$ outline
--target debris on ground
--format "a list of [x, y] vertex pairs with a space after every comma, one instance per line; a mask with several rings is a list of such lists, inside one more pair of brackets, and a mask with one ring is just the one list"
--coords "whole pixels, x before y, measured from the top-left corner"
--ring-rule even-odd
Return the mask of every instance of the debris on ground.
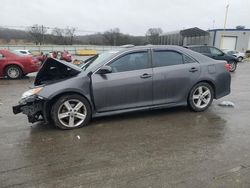
[[218, 106], [227, 107], [235, 107], [235, 104], [233, 102], [229, 101], [223, 101], [217, 105], [220, 105]]
[[75, 136], [78, 138], [76, 139], [80, 139], [80, 136], [79, 135]]

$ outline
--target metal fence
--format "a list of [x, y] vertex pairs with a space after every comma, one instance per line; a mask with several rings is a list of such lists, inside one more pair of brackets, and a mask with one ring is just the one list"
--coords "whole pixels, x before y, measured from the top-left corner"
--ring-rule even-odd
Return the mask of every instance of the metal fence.
[[66, 50], [70, 53], [72, 54], [76, 54], [76, 51], [80, 49], [89, 49], [96, 50], [98, 54], [99, 53], [117, 48], [114, 46], [108, 46], [90, 45], [40, 45], [42, 46], [38, 45], [0, 45], [0, 49], [17, 50], [29, 50], [33, 52], [42, 52], [47, 53], [53, 51], [61, 51]]

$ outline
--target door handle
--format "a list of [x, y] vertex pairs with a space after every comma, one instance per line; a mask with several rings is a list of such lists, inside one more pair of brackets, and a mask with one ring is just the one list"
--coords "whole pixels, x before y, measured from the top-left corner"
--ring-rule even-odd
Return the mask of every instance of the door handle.
[[141, 77], [143, 79], [152, 77], [152, 74], [145, 73], [139, 77]]
[[199, 70], [195, 67], [193, 67], [189, 69], [189, 72], [195, 72]]

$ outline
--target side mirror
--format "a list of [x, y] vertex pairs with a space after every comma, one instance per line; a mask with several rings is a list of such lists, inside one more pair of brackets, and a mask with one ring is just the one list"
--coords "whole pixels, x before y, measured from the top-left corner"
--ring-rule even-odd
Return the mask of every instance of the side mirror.
[[100, 68], [97, 72], [99, 74], [105, 74], [112, 73], [112, 68], [109, 66], [104, 66]]

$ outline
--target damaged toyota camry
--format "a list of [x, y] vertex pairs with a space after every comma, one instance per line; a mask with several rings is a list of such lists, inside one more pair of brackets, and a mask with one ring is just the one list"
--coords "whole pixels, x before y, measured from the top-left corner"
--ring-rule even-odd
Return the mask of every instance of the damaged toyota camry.
[[24, 93], [18, 105], [12, 107], [14, 114], [23, 113], [27, 115], [29, 122], [33, 123], [39, 121], [49, 122], [52, 121], [58, 127], [62, 129], [70, 129], [83, 127], [94, 117], [117, 114], [127, 112], [188, 105], [190, 109], [196, 112], [200, 112], [206, 110], [211, 104], [213, 100], [220, 98], [229, 94], [231, 79], [229, 71], [229, 65], [224, 61], [217, 61], [188, 49], [176, 46], [144, 46], [138, 47], [124, 48], [99, 54], [85, 61], [82, 65], [78, 66], [55, 59], [49, 58], [43, 65], [36, 77], [32, 88]]

